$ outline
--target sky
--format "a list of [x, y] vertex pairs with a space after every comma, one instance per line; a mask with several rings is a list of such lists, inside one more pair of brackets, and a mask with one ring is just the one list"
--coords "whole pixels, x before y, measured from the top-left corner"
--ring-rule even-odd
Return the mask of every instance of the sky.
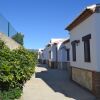
[[69, 36], [68, 31], [65, 30], [65, 27], [71, 23], [86, 7], [87, 6], [97, 3], [100, 3], [100, 0], [0, 0], [0, 12], [13, 26], [18, 32], [22, 32], [24, 35], [24, 44], [25, 48], [31, 49], [35, 49], [44, 48], [46, 44], [50, 41], [51, 38], [66, 38]]

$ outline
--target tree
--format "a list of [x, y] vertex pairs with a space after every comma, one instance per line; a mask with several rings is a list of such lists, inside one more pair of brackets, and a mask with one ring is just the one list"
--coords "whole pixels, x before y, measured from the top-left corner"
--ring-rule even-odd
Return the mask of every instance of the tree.
[[22, 34], [17, 32], [13, 37], [12, 35], [12, 39], [13, 39], [18, 43], [22, 45], [25, 43], [23, 41], [24, 35], [22, 35]]

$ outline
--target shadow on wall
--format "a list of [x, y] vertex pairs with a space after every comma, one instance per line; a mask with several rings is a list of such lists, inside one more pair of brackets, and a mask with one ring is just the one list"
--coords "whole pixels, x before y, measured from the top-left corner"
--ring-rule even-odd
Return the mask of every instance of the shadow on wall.
[[78, 85], [73, 82], [69, 79], [69, 76], [66, 70], [52, 69], [48, 68], [45, 64], [45, 66], [43, 65], [39, 65], [39, 67], [44, 67], [48, 70], [47, 71], [43, 71], [39, 72], [36, 73], [36, 78], [41, 78], [53, 91], [58, 92], [66, 96], [66, 97], [70, 97], [75, 99], [76, 100], [95, 100], [95, 97], [89, 92], [82, 88]]

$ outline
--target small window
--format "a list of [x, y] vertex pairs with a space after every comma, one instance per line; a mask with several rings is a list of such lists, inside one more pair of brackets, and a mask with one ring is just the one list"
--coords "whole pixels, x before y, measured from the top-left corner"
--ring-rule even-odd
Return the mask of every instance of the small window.
[[88, 35], [83, 37], [82, 36], [82, 40], [84, 43], [84, 58], [85, 62], [90, 62], [91, 61], [90, 50], [90, 44], [91, 34]]
[[57, 47], [56, 48], [56, 62], [58, 57]]
[[70, 61], [70, 49], [67, 49], [67, 61]]
[[76, 61], [76, 44], [73, 40], [72, 45], [72, 55], [73, 61]]
[[51, 51], [49, 51], [49, 59], [51, 59]]
[[43, 52], [42, 54], [43, 59], [44, 57]]

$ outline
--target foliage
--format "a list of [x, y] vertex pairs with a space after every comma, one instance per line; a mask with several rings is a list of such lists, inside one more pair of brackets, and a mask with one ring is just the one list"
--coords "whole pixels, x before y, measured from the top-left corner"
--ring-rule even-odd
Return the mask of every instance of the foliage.
[[21, 95], [22, 91], [18, 86], [17, 88], [11, 89], [8, 91], [3, 91], [1, 92], [0, 90], [0, 100], [14, 100], [15, 98], [18, 99]]
[[16, 33], [13, 37], [12, 35], [12, 39], [13, 39], [18, 43], [22, 45], [23, 45], [23, 41], [24, 35], [23, 35], [20, 33]]
[[[21, 48], [11, 51], [1, 40], [0, 43], [0, 91], [1, 89], [0, 97], [4, 99], [1, 100], [15, 100], [10, 98], [16, 98], [20, 96], [21, 92], [22, 89], [25, 82], [30, 79], [33, 74], [35, 71], [35, 66], [37, 62], [37, 54], [34, 52], [29, 51], [21, 47]], [[9, 98], [7, 99], [4, 98]]]

